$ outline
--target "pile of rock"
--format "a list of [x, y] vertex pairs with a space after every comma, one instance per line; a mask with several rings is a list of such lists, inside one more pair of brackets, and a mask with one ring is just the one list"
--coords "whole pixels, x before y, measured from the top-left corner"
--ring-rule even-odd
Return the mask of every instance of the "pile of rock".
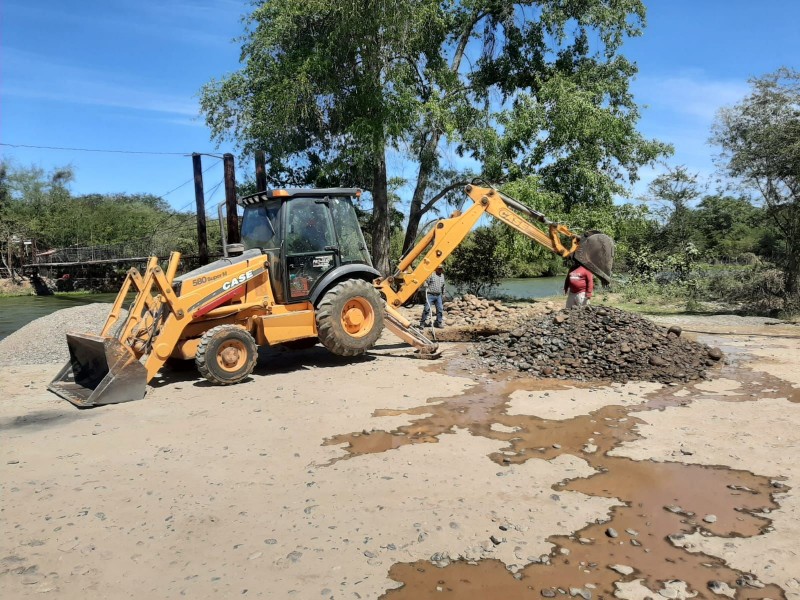
[[[64, 363], [70, 359], [66, 337], [66, 332], [99, 333], [107, 318], [112, 305], [107, 303], [93, 303], [60, 310], [35, 320], [0, 341], [0, 366], [35, 364]], [[125, 316], [128, 312], [122, 311], [121, 316]]]
[[444, 304], [447, 325], [459, 326], [471, 325], [480, 326], [485, 326], [495, 321], [507, 322], [522, 313], [522, 308], [507, 306], [502, 301], [482, 298], [472, 294], [466, 294]]
[[475, 349], [479, 362], [487, 366], [490, 372], [513, 370], [527, 372], [534, 376], [576, 380], [610, 380], [620, 382], [635, 380], [655, 381], [664, 383], [689, 381], [707, 377], [707, 369], [717, 363], [723, 355], [720, 350], [683, 338], [679, 327], [662, 327], [645, 318], [619, 309], [600, 307], [584, 307], [540, 316], [526, 321], [511, 331], [487, 338], [478, 344]]

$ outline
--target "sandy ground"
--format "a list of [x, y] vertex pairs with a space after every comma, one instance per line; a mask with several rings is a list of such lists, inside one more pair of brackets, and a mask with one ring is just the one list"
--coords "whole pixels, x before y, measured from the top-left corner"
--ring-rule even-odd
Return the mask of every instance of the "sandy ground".
[[[608, 516], [623, 503], [612, 494], [596, 495], [553, 489], [565, 480], [584, 480], [597, 472], [581, 452], [565, 452], [504, 466], [493, 460], [519, 428], [497, 422], [486, 428], [487, 436], [457, 425], [423, 443], [399, 443], [447, 403], [474, 389], [475, 381], [445, 373], [441, 365], [407, 358], [387, 333], [372, 356], [360, 361], [340, 361], [321, 349], [270, 356], [260, 362], [252, 379], [232, 388], [210, 387], [192, 371], [164, 373], [142, 401], [81, 411], [44, 390], [59, 365], [8, 366], [0, 374], [0, 597], [118, 598], [239, 597], [290, 598], [376, 598], [401, 584], [388, 577], [391, 565], [434, 558], [438, 561], [500, 559], [513, 573], [554, 550], [551, 535], [569, 535]], [[638, 439], [626, 441], [608, 453], [641, 461], [660, 461], [736, 468], [778, 481], [770, 530], [752, 537], [722, 537], [699, 531], [688, 539], [685, 552], [704, 552], [783, 590], [788, 599], [800, 599], [800, 477], [796, 456], [800, 443], [800, 405], [791, 394], [799, 385], [800, 338], [755, 336], [747, 335], [704, 336], [701, 340], [731, 350], [733, 362], [721, 379], [696, 386], [665, 388], [650, 384], [516, 389], [509, 395], [505, 415], [563, 422], [613, 405], [636, 411]], [[347, 434], [379, 439], [378, 432], [393, 432], [397, 447], [386, 449], [384, 436], [373, 452], [352, 455], [345, 444], [326, 444], [333, 437]], [[646, 572], [620, 578], [620, 597], [648, 596]], [[659, 393], [671, 395], [676, 405], [648, 408], [647, 400]], [[445, 361], [459, 360], [463, 345], [446, 346]], [[767, 334], [797, 336], [797, 329], [770, 327]]]

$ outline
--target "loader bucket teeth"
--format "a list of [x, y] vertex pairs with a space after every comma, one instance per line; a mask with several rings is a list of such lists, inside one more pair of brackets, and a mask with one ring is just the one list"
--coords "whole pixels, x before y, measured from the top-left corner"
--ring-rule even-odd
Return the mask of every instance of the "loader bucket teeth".
[[604, 284], [608, 285], [612, 280], [611, 274], [613, 266], [615, 247], [613, 240], [606, 234], [590, 231], [580, 236], [578, 249], [573, 256], [575, 260], [601, 279]]
[[85, 334], [68, 333], [67, 337], [70, 359], [48, 386], [49, 390], [77, 406], [82, 408], [100, 405], [118, 403], [142, 399], [146, 389], [146, 369], [137, 359], [131, 350], [116, 338]]

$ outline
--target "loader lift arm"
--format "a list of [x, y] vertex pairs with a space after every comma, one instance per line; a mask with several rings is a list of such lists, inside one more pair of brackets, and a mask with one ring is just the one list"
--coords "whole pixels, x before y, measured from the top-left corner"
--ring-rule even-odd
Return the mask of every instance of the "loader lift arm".
[[[70, 332], [66, 334], [71, 358], [48, 386], [49, 390], [79, 407], [84, 407], [121, 402], [143, 397], [146, 386], [171, 356], [180, 356], [184, 346], [198, 342], [197, 338], [182, 340], [183, 331], [198, 327], [194, 323], [200, 316], [224, 324], [225, 318], [235, 314], [246, 320], [253, 310], [262, 309], [274, 301], [271, 295], [252, 302], [244, 300], [246, 286], [266, 281], [266, 257], [236, 263], [203, 278], [188, 291], [178, 295], [173, 286], [181, 256], [179, 252], [171, 252], [166, 270], [162, 270], [157, 257], [150, 257], [143, 276], [135, 267], [129, 270], [99, 335]], [[120, 321], [121, 309], [132, 287], [136, 294], [125, 319]]]
[[[588, 232], [583, 235], [576, 234], [564, 225], [551, 221], [543, 214], [511, 198], [494, 188], [469, 184], [463, 189], [473, 202], [472, 206], [464, 212], [456, 211], [451, 218], [440, 219], [401, 260], [394, 274], [375, 281], [376, 286], [386, 300], [386, 326], [402, 339], [424, 353], [433, 353], [437, 347], [396, 310], [418, 291], [427, 279], [463, 241], [484, 213], [493, 216], [556, 254], [565, 258], [573, 257], [605, 282], [609, 283], [614, 250], [612, 238], [598, 232]], [[525, 216], [535, 220], [546, 226], [547, 232], [528, 221]]]

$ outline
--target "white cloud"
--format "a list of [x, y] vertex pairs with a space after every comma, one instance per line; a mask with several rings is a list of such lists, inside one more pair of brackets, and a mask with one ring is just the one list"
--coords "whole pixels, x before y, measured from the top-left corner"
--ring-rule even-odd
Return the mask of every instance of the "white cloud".
[[[656, 76], [652, 75], [640, 76], [633, 83], [632, 88], [637, 102], [644, 105], [639, 128], [647, 137], [652, 137], [672, 144], [676, 152], [666, 160], [670, 166], [685, 165], [690, 172], [699, 174], [700, 180], [709, 183], [709, 191], [713, 191], [722, 184], [712, 158], [720, 151], [709, 142], [713, 122], [718, 109], [740, 102], [749, 93], [749, 85], [745, 79], [714, 78], [698, 68]], [[665, 170], [662, 165], [642, 167], [639, 171], [639, 179], [632, 187], [632, 198], [646, 194], [648, 184]]]
[[109, 73], [78, 67], [65, 63], [59, 64], [46, 57], [10, 48], [4, 48], [4, 78], [3, 95], [88, 105], [124, 108], [194, 117], [199, 113], [197, 101], [189, 95], [171, 94], [149, 89], [131, 82], [125, 74], [116, 72]]
[[748, 85], [746, 81], [713, 79], [700, 73], [689, 75], [682, 75], [661, 77], [647, 76], [638, 78], [633, 87], [639, 101], [655, 109], [664, 109], [677, 113], [691, 116], [704, 121], [711, 121], [720, 107], [732, 105], [742, 99], [748, 93]]

